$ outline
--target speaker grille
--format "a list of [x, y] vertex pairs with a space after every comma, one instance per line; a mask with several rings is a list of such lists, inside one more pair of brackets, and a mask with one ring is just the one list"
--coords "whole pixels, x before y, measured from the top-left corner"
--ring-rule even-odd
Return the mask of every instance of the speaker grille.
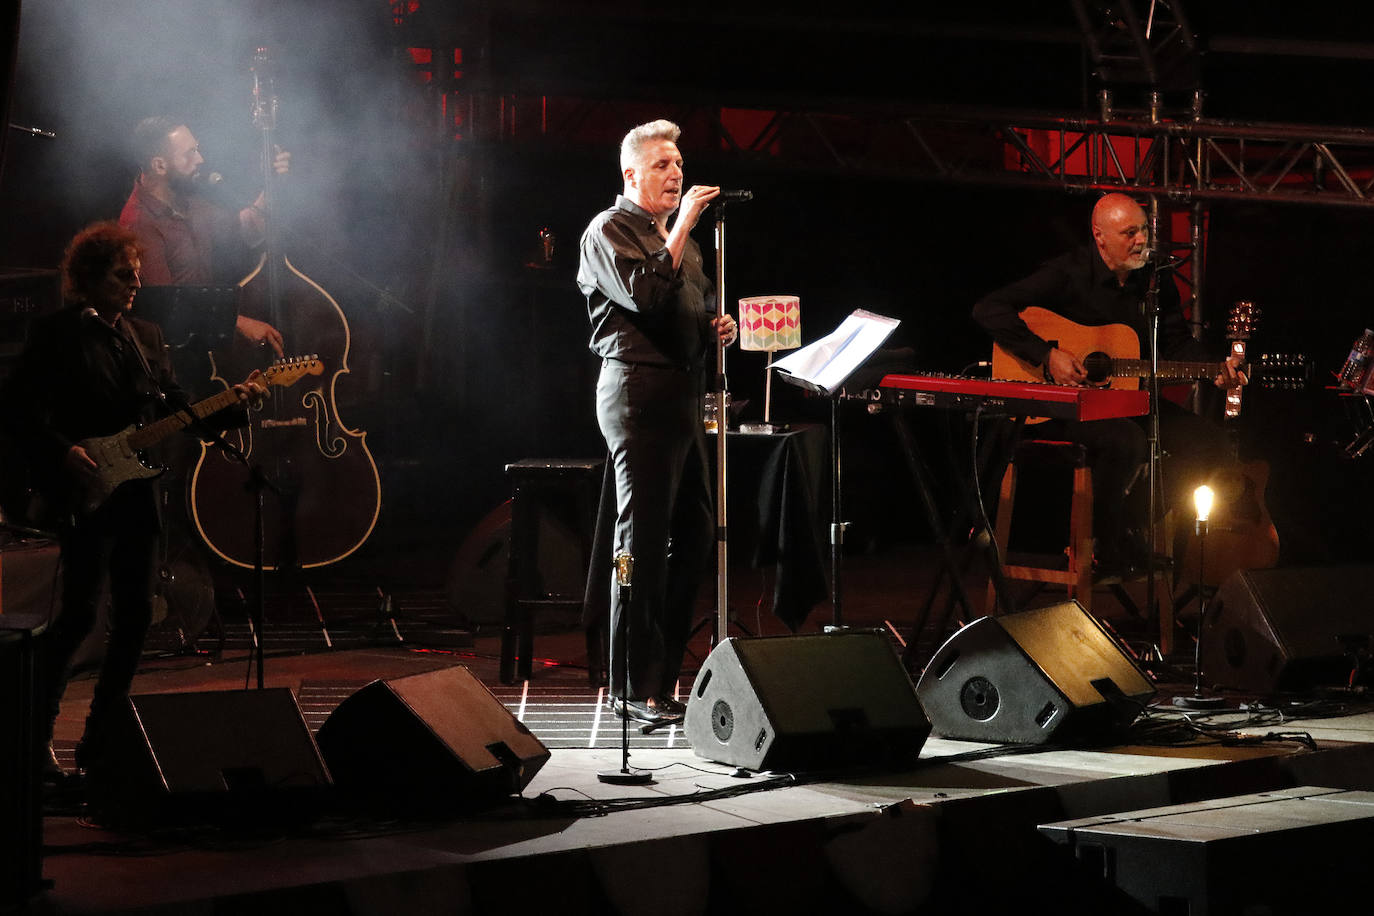
[[712, 708], [711, 721], [713, 733], [717, 739], [723, 743], [728, 743], [734, 731], [734, 716], [732, 708], [728, 702], [722, 699], [716, 701]]
[[978, 676], [971, 679], [965, 683], [961, 691], [960, 700], [964, 712], [973, 719], [984, 721], [991, 719], [1000, 707], [1000, 695], [995, 685], [985, 677]]

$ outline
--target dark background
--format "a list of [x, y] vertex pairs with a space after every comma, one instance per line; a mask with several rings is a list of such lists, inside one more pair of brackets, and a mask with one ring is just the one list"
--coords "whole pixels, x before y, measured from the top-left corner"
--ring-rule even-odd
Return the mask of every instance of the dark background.
[[[190, 122], [209, 163], [244, 195], [252, 195], [258, 138], [250, 123], [249, 64], [259, 43], [273, 47], [281, 103], [279, 141], [294, 154], [285, 200], [290, 259], [338, 300], [352, 324], [351, 369], [338, 391], [343, 423], [366, 430], [383, 476], [383, 520], [368, 549], [459, 543], [475, 522], [507, 496], [504, 463], [526, 457], [595, 456], [602, 450], [591, 407], [596, 365], [587, 353], [584, 304], [573, 283], [581, 227], [619, 191], [616, 142], [628, 126], [658, 116], [683, 119], [688, 181], [753, 189], [755, 201], [730, 210], [728, 298], [786, 292], [802, 297], [804, 340], [814, 340], [858, 307], [903, 319], [895, 342], [914, 349], [919, 368], [952, 373], [986, 356], [987, 343], [967, 317], [976, 298], [1085, 238], [1091, 199], [1059, 192], [978, 188], [797, 169], [691, 144], [709, 129], [681, 113], [686, 105], [847, 110], [870, 106], [953, 104], [1087, 112], [1094, 90], [1069, 4], [991, 3], [934, 10], [914, 3], [899, 17], [876, 5], [851, 4], [843, 17], [806, 18], [782, 2], [664, 8], [646, 3], [409, 3], [401, 25], [385, 0], [212, 3], [207, 0], [53, 0], [24, 5], [10, 120], [56, 131], [56, 141], [10, 133], [0, 185], [0, 266], [54, 268], [66, 240], [85, 222], [117, 216], [134, 176], [122, 146], [134, 122], [167, 111]], [[1306, 351], [1324, 382], [1373, 316], [1365, 267], [1374, 248], [1374, 212], [1232, 203], [1212, 207], [1206, 297], [1216, 315], [1237, 298], [1255, 300], [1265, 312], [1254, 350]], [[1374, 33], [1343, 4], [1281, 5], [1214, 2], [1188, 4], [1202, 42], [1206, 111], [1212, 117], [1359, 126], [1374, 124]], [[1335, 397], [1318, 385], [1304, 394], [1251, 392], [1241, 447], [1275, 465], [1270, 500], [1289, 562], [1367, 558], [1374, 543], [1370, 462], [1343, 461], [1339, 450], [1355, 431]], [[927, 536], [886, 426], [848, 409], [846, 481], [858, 549]], [[436, 94], [417, 80], [407, 48], [438, 40], [465, 46], [464, 75], [473, 94], [510, 94], [510, 128], [498, 136], [471, 129], [457, 141], [440, 128]], [[577, 131], [530, 136], [539, 115], [514, 104], [517, 93], [585, 99], [593, 106]], [[742, 352], [731, 356], [731, 390], [760, 416], [764, 355]], [[823, 418], [824, 407], [778, 385], [773, 415], [792, 422]], [[957, 419], [916, 416], [923, 446], [941, 460], [947, 425], [963, 443]], [[558, 239], [552, 265], [529, 266], [543, 227]], [[1277, 38], [1289, 43], [1282, 52], [1259, 53]], [[696, 234], [710, 258], [710, 228]]]

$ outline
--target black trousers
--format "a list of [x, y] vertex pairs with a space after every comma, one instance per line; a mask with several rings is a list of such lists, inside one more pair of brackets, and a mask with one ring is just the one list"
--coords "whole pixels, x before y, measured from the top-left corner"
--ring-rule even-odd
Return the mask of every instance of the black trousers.
[[48, 738], [56, 719], [75, 653], [95, 625], [104, 582], [108, 574], [110, 600], [108, 645], [97, 678], [83, 742], [90, 751], [100, 743], [112, 715], [128, 695], [151, 620], [151, 599], [157, 556], [159, 526], [155, 489], [146, 481], [131, 481], [115, 492], [101, 509], [66, 529], [61, 536], [62, 609], [45, 636], [45, 662], [44, 669]]
[[[611, 578], [610, 691], [619, 696], [628, 664], [629, 698], [640, 699], [670, 694], [679, 676], [699, 584], [713, 546], [714, 517], [705, 442], [700, 416], [701, 386], [697, 372], [605, 361], [597, 385], [597, 421], [608, 447], [616, 488], [615, 553], [629, 552], [634, 560], [629, 606], [623, 606], [619, 589]], [[622, 640], [624, 623], [629, 622], [628, 640]]]

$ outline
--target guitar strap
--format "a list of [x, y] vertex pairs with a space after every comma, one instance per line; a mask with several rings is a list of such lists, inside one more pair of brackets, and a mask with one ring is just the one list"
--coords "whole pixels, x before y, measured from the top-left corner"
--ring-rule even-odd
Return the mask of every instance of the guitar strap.
[[121, 319], [115, 329], [117, 334], [127, 343], [131, 346], [136, 358], [146, 377], [153, 387], [155, 392], [162, 392], [161, 387], [153, 371], [141, 344], [132, 331], [127, 320]]
[[172, 398], [162, 386], [153, 370], [141, 343], [126, 320], [121, 320], [115, 329], [116, 333], [131, 347], [144, 374], [152, 388], [151, 393], [171, 415], [184, 415], [187, 425], [193, 426], [201, 422], [190, 409], [184, 397]]

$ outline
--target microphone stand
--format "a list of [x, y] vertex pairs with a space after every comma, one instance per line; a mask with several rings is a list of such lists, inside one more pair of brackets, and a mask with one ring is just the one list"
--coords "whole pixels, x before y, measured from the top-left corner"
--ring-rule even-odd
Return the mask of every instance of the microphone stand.
[[[717, 420], [716, 465], [716, 555], [717, 575], [715, 631], [711, 645], [719, 645], [728, 635], [729, 616], [727, 478], [728, 384], [726, 374], [726, 343], [716, 334], [716, 371], [711, 396], [714, 400]], [[725, 317], [726, 201], [722, 198], [717, 198], [715, 229], [716, 267], [716, 318]]]
[[620, 609], [619, 641], [622, 648], [621, 669], [621, 730], [622, 758], [620, 770], [599, 771], [597, 777], [600, 782], [619, 785], [645, 785], [654, 782], [649, 772], [633, 771], [629, 768], [629, 715], [625, 705], [629, 692], [629, 676], [628, 672], [629, 658], [630, 606], [633, 564], [633, 555], [623, 552], [615, 556], [615, 572]]
[[139, 343], [126, 324], [112, 331], [131, 346], [144, 374], [150, 383], [155, 396], [171, 414], [184, 420], [184, 427], [195, 431], [204, 439], [212, 442], [249, 470], [249, 481], [246, 487], [255, 493], [255, 577], [256, 595], [252, 613], [258, 690], [264, 689], [263, 627], [265, 594], [264, 556], [264, 517], [263, 490], [270, 489], [280, 497], [282, 492], [263, 476], [261, 465], [252, 465], [243, 451], [226, 440], [220, 431], [215, 429], [198, 417], [187, 399], [179, 392], [169, 393], [158, 380]]
[[1159, 282], [1163, 265], [1157, 256], [1152, 255], [1149, 279], [1144, 305], [1148, 322], [1150, 351], [1148, 385], [1150, 403], [1148, 439], [1148, 471], [1149, 485], [1147, 517], [1146, 605], [1149, 609], [1149, 619], [1159, 620], [1156, 566], [1156, 519], [1161, 492], [1160, 472], [1161, 460], [1160, 435], [1160, 393], [1158, 372], [1159, 354], [1159, 333], [1161, 314], [1159, 302]]
[[[282, 492], [264, 475], [261, 465], [251, 463], [244, 451], [224, 438], [223, 434], [197, 417], [184, 397], [176, 397], [180, 405], [172, 409], [173, 414], [187, 419], [187, 426], [245, 467], [248, 473], [248, 480], [245, 486], [254, 496], [254, 575], [255, 597], [251, 610], [251, 624], [253, 628], [254, 662], [256, 669], [256, 687], [260, 690], [265, 689], [264, 656], [265, 574], [264, 547], [265, 538], [264, 507], [264, 492], [269, 489], [280, 497]], [[159, 396], [163, 403], [171, 406], [166, 392], [159, 387]]]

